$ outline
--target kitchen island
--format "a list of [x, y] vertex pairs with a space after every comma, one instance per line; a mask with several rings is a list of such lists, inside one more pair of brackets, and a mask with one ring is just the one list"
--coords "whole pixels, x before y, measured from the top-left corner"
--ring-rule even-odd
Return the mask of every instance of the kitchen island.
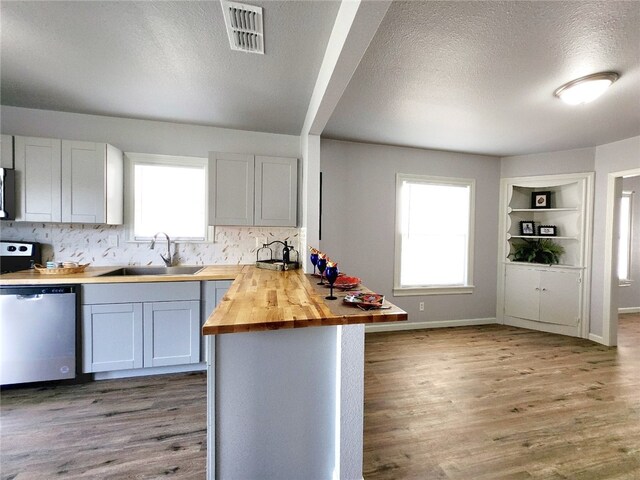
[[364, 323], [407, 320], [407, 313], [391, 304], [385, 304], [388, 309], [363, 311], [355, 307], [343, 306], [341, 301], [324, 300], [329, 290], [316, 285], [318, 279], [299, 271], [278, 272], [246, 267], [238, 275], [222, 301], [202, 328], [207, 337], [208, 399], [208, 479], [362, 479], [364, 376]]

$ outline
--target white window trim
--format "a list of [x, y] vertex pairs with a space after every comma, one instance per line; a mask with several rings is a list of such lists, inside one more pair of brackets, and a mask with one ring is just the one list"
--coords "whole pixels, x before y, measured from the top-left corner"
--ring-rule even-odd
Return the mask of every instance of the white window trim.
[[[632, 246], [632, 238], [634, 225], [633, 222], [634, 215], [633, 214], [633, 210], [634, 196], [635, 192], [631, 191], [622, 191], [622, 197], [629, 197], [629, 226], [628, 224], [629, 232], [629, 236], [627, 240], [629, 252], [628, 259], [627, 271], [630, 276], [632, 269], [632, 264], [634, 253]], [[634, 279], [630, 277], [629, 278], [619, 279], [619, 287], [627, 287], [633, 284]]]
[[[445, 177], [397, 173], [396, 178], [396, 221], [395, 244], [394, 281], [393, 296], [434, 295], [457, 294], [471, 294], [474, 290], [473, 280], [475, 221], [475, 179]], [[467, 265], [467, 283], [463, 285], [444, 285], [422, 286], [402, 287], [400, 282], [402, 245], [401, 224], [401, 185], [406, 181], [417, 183], [438, 184], [456, 186], [466, 186], [470, 188], [469, 225]]]
[[[124, 215], [126, 238], [127, 243], [143, 244], [148, 243], [153, 239], [150, 237], [143, 237], [135, 238], [133, 225], [134, 217], [134, 166], [137, 164], [191, 166], [196, 167], [204, 167], [205, 183], [205, 222], [208, 222], [209, 193], [208, 184], [208, 158], [140, 153], [125, 152], [125, 176], [124, 180], [125, 202]], [[205, 233], [206, 238], [201, 240], [181, 237], [171, 238], [171, 243], [191, 243], [195, 244], [208, 243], [212, 243], [214, 237], [212, 227], [206, 225]]]

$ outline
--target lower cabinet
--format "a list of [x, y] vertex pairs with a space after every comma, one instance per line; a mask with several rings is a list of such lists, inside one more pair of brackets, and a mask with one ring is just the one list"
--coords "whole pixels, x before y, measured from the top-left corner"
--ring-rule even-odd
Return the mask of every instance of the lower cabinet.
[[82, 338], [83, 372], [88, 373], [199, 363], [201, 346], [200, 282], [165, 282], [154, 284], [118, 284], [84, 285], [82, 295]]
[[581, 271], [556, 269], [552, 267], [532, 267], [514, 266], [510, 265], [506, 267], [504, 312], [505, 316], [546, 323], [574, 327], [580, 324], [581, 280]]

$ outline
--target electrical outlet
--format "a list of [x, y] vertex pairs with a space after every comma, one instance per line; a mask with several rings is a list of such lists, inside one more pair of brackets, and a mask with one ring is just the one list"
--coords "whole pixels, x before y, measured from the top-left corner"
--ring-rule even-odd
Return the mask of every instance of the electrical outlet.
[[420, 302], [419, 305], [419, 311], [424, 311], [425, 304], [423, 303], [425, 302]]
[[109, 247], [117, 247], [119, 242], [119, 239], [117, 234], [113, 234], [115, 235], [109, 235], [108, 238], [108, 243]]

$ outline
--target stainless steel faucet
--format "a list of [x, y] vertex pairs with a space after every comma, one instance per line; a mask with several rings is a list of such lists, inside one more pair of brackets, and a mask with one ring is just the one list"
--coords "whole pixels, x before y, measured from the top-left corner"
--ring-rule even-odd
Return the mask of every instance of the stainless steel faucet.
[[164, 232], [157, 232], [154, 236], [151, 242], [150, 249], [154, 249], [156, 241], [158, 235], [164, 235], [167, 240], [167, 255], [159, 254], [167, 267], [171, 267], [173, 262], [173, 257], [171, 253], [170, 241], [170, 237]]

